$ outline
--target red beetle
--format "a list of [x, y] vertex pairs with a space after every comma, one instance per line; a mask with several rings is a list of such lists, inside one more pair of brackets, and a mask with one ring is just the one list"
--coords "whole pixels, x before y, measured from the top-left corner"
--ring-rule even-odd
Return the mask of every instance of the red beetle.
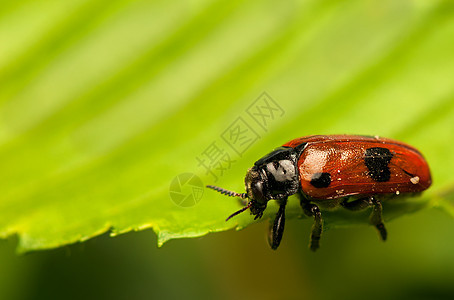
[[422, 192], [431, 185], [431, 177], [428, 165], [420, 152], [407, 144], [387, 138], [351, 135], [316, 135], [295, 139], [274, 150], [256, 162], [248, 171], [245, 178], [246, 193], [236, 193], [219, 187], [208, 185], [207, 187], [226, 195], [249, 199], [247, 206], [232, 214], [228, 219], [248, 209], [257, 219], [262, 216], [269, 200], [277, 200], [280, 208], [270, 229], [268, 241], [272, 249], [277, 249], [282, 238], [285, 222], [285, 207], [289, 196], [298, 194], [304, 214], [314, 217], [310, 245], [311, 250], [315, 251], [319, 246], [319, 242], [323, 227], [322, 215], [319, 207], [330, 208], [341, 206], [351, 210], [362, 209], [373, 206], [370, 221], [378, 230], [382, 239], [386, 241], [387, 233], [382, 220], [382, 200]]

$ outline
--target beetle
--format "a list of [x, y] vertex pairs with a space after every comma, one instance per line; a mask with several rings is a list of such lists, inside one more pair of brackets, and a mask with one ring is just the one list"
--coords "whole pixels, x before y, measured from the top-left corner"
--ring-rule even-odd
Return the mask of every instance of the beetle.
[[314, 135], [299, 138], [289, 141], [258, 160], [247, 172], [245, 179], [245, 193], [238, 193], [211, 185], [206, 186], [225, 195], [244, 199], [246, 205], [228, 217], [225, 221], [249, 209], [255, 220], [261, 218], [269, 200], [276, 200], [280, 207], [269, 229], [268, 241], [273, 251], [279, 247], [284, 232], [285, 220], [285, 209], [288, 197], [297, 194], [304, 214], [314, 218], [310, 241], [310, 249], [314, 251], [318, 249], [323, 227], [323, 222], [321, 210], [342, 207], [351, 210], [359, 210], [372, 207], [370, 221], [377, 229], [382, 240], [386, 241], [387, 235], [382, 216], [382, 201], [404, 196], [410, 196], [419, 194], [431, 185], [431, 177], [428, 164], [420, 152], [413, 147], [402, 142], [376, 136], [346, 135]]

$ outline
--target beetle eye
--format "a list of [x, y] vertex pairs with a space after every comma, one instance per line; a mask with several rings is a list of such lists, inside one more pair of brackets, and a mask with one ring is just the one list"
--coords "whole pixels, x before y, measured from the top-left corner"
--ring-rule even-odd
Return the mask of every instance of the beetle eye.
[[260, 205], [266, 204], [269, 199], [266, 198], [267, 193], [267, 188], [266, 181], [262, 177], [261, 172], [254, 167], [253, 167], [248, 170], [245, 179], [245, 183], [247, 195], [250, 200], [254, 200], [256, 204], [257, 203], [262, 204]]
[[260, 203], [261, 202], [266, 202], [266, 200], [263, 191], [263, 182], [261, 181], [254, 181], [251, 186], [253, 197], [254, 200]]

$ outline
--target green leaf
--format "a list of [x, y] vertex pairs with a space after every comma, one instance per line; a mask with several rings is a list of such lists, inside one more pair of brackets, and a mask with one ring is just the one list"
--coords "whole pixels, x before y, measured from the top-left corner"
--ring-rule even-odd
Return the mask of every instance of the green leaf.
[[[208, 183], [240, 192], [244, 191], [243, 181], [246, 170], [259, 158], [288, 140], [304, 135], [344, 133], [387, 136], [412, 144], [424, 153], [432, 169], [434, 184], [421, 198], [385, 204], [386, 220], [426, 207], [439, 207], [453, 215], [453, 203], [454, 89], [452, 84], [454, 43], [454, 4], [447, 1], [298, 1], [279, 5], [260, 1], [188, 1], [175, 3], [163, 1], [43, 1], [7, 2], [0, 13], [0, 166], [0, 236], [19, 235], [19, 251], [50, 248], [85, 240], [110, 230], [113, 235], [152, 227], [157, 234], [159, 245], [172, 238], [193, 237], [234, 228], [243, 228], [255, 222], [247, 213], [225, 222], [226, 217], [241, 207], [238, 201], [198, 187]], [[352, 214], [340, 210], [325, 213], [327, 227], [367, 223], [367, 212]], [[231, 134], [245, 125], [250, 135], [235, 152]], [[290, 218], [302, 216], [297, 200], [291, 199], [287, 212]], [[277, 207], [272, 203], [263, 219], [273, 216]], [[273, 116], [264, 106], [267, 102], [274, 104]], [[209, 173], [202, 164], [212, 168]]]

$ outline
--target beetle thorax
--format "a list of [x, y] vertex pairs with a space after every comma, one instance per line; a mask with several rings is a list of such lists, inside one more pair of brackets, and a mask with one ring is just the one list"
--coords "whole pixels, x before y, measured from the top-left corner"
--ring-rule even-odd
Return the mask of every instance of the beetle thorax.
[[265, 203], [270, 200], [275, 199], [282, 199], [296, 193], [299, 183], [296, 166], [294, 161], [290, 159], [282, 159], [280, 160], [276, 160], [264, 162], [249, 169], [245, 179], [246, 189], [249, 198], [261, 203]]

